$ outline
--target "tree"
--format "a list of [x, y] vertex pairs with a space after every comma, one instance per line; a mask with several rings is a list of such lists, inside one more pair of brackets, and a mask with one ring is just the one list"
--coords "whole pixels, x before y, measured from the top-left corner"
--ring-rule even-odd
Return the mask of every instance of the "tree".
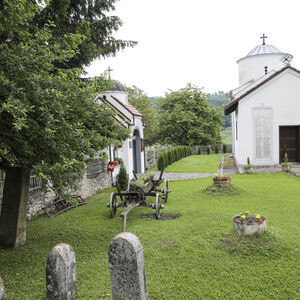
[[143, 116], [144, 123], [145, 127], [144, 136], [145, 134], [145, 145], [151, 145], [157, 142], [157, 138], [158, 122], [157, 115], [157, 111], [152, 102], [152, 99], [147, 96], [144, 91], [133, 85], [132, 87], [125, 87], [128, 93], [128, 97], [129, 103], [133, 105]]
[[172, 91], [166, 94], [166, 97], [159, 100], [159, 135], [162, 141], [163, 142], [178, 145], [194, 145], [219, 143], [221, 139], [220, 132], [220, 128], [222, 123], [221, 116], [221, 111], [215, 108], [210, 108], [210, 106], [206, 99], [206, 95], [198, 87], [188, 84], [186, 88], [181, 89], [178, 91]]
[[75, 181], [82, 176], [88, 159], [93, 159], [103, 149], [112, 144], [118, 144], [129, 136], [129, 132], [113, 120], [113, 112], [106, 107], [100, 105], [95, 101], [95, 97], [105, 84], [104, 77], [88, 81], [81, 79], [82, 69], [78, 68], [71, 68], [72, 62], [79, 54], [79, 47], [83, 47], [86, 36], [81, 33], [71, 33], [58, 40], [54, 37], [57, 27], [54, 22], [49, 22], [40, 28], [34, 27], [35, 18], [45, 8], [31, 0], [7, 0], [0, 3], [0, 13], [1, 22], [0, 31], [0, 167], [6, 171], [6, 179], [4, 192], [2, 212], [0, 220], [0, 241], [10, 246], [17, 246], [25, 243], [26, 231], [26, 214], [29, 179], [29, 169], [33, 167], [43, 179], [50, 180], [59, 193], [64, 192], [66, 186], [76, 187]]
[[129, 46], [134, 46], [137, 42], [115, 39], [112, 34], [123, 24], [119, 17], [107, 14], [114, 10], [116, 0], [103, 0], [99, 1], [85, 0], [48, 0], [46, 6], [40, 8], [33, 19], [34, 25], [43, 28], [49, 21], [53, 22], [56, 26], [53, 30], [53, 40], [64, 43], [65, 35], [74, 34], [79, 34], [84, 35], [84, 39], [78, 46], [78, 52], [66, 62], [63, 63], [64, 67], [78, 68], [88, 64], [96, 58], [116, 55], [119, 50]]

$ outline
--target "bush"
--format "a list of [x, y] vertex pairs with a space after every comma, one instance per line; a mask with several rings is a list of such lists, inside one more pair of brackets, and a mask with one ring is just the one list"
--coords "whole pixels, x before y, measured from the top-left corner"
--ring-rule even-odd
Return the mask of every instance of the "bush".
[[223, 153], [227, 153], [226, 144], [223, 144]]
[[198, 148], [198, 155], [201, 155], [201, 149], [199, 145]]
[[207, 146], [206, 148], [207, 154], [210, 154], [211, 152], [210, 146]]
[[165, 161], [165, 168], [169, 165], [168, 156], [167, 157], [167, 152], [163, 152], [164, 157]]
[[121, 163], [120, 171], [118, 175], [117, 176], [117, 182], [121, 190], [123, 191], [127, 190], [128, 186], [128, 176], [126, 170], [123, 163], [122, 165]]
[[215, 154], [218, 154], [219, 153], [219, 149], [218, 145], [215, 145]]
[[165, 157], [163, 153], [160, 153], [158, 157], [157, 166], [159, 171], [163, 170], [166, 166], [165, 165]]
[[171, 150], [170, 149], [167, 153], [168, 163], [168, 165], [171, 165], [173, 162], [173, 158]]

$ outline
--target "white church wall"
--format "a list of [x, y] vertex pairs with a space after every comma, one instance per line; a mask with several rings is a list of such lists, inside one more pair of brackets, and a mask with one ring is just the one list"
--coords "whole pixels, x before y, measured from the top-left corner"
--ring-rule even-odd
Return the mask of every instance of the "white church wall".
[[[277, 76], [247, 96], [239, 102], [238, 139], [235, 151], [238, 165], [245, 165], [247, 161], [248, 156], [252, 164], [257, 165], [266, 165], [279, 164], [279, 126], [293, 126], [300, 125], [300, 75], [292, 70], [288, 69], [281, 74]], [[271, 143], [270, 156], [263, 159], [257, 156], [257, 145], [259, 138], [255, 135], [256, 123], [260, 115], [264, 123], [259, 125], [265, 132], [261, 137], [266, 144], [269, 137]], [[264, 156], [266, 156], [267, 151], [264, 149]], [[269, 132], [267, 126], [271, 126]]]
[[265, 66], [267, 66], [268, 73], [273, 70], [277, 71], [285, 66], [279, 59], [284, 55], [281, 53], [276, 53], [272, 54], [261, 54], [252, 56], [248, 56], [241, 59], [237, 61], [239, 68], [239, 86], [243, 85], [252, 80], [256, 80], [261, 77], [265, 75]]
[[128, 94], [127, 92], [119, 91], [104, 91], [102, 92], [101, 92], [100, 96], [106, 95], [107, 96], [113, 96], [122, 102], [122, 103], [127, 104], [128, 104]]

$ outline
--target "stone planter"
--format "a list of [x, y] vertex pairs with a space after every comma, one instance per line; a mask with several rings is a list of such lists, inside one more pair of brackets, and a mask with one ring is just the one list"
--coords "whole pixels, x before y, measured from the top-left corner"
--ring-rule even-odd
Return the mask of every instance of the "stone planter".
[[[240, 220], [240, 216], [242, 215], [237, 215], [233, 217], [233, 219], [234, 231], [240, 235], [252, 235], [256, 233], [261, 233], [265, 231], [266, 227], [266, 217], [261, 215], [261, 217], [262, 221], [258, 222], [250, 223], [242, 223]], [[255, 215], [250, 215], [254, 217], [256, 215], [254, 214]]]
[[282, 164], [282, 171], [285, 172], [290, 172], [291, 170], [291, 164], [285, 165], [286, 164]]
[[226, 187], [230, 185], [231, 181], [231, 177], [229, 176], [219, 176], [221, 177], [215, 176], [217, 177], [213, 177], [214, 186], [222, 187]]

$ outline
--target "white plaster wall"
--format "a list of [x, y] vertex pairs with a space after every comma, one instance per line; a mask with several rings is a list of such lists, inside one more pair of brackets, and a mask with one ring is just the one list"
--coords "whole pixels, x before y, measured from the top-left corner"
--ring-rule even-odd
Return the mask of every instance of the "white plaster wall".
[[113, 96], [125, 104], [128, 104], [128, 94], [127, 92], [119, 91], [103, 91], [98, 95], [101, 96], [105, 95], [108, 96]]
[[[235, 155], [238, 165], [245, 165], [247, 162], [247, 157], [249, 157], [252, 164], [257, 165], [266, 165], [279, 164], [279, 126], [284, 126], [288, 125], [293, 126], [300, 125], [300, 75], [296, 72], [290, 69], [288, 69], [271, 80], [241, 100], [238, 106], [238, 123], [238, 140], [235, 146]], [[256, 108], [272, 108], [272, 118], [271, 122], [272, 126], [271, 132], [272, 142], [272, 149], [271, 160], [267, 161], [257, 161], [254, 156], [255, 143], [253, 111]]]
[[265, 66], [268, 66], [268, 73], [273, 70], [277, 71], [285, 66], [279, 59], [284, 55], [281, 53], [276, 53], [272, 54], [262, 54], [251, 56], [245, 57], [237, 61], [239, 68], [239, 86], [243, 85], [252, 80], [255, 80], [265, 75]]

